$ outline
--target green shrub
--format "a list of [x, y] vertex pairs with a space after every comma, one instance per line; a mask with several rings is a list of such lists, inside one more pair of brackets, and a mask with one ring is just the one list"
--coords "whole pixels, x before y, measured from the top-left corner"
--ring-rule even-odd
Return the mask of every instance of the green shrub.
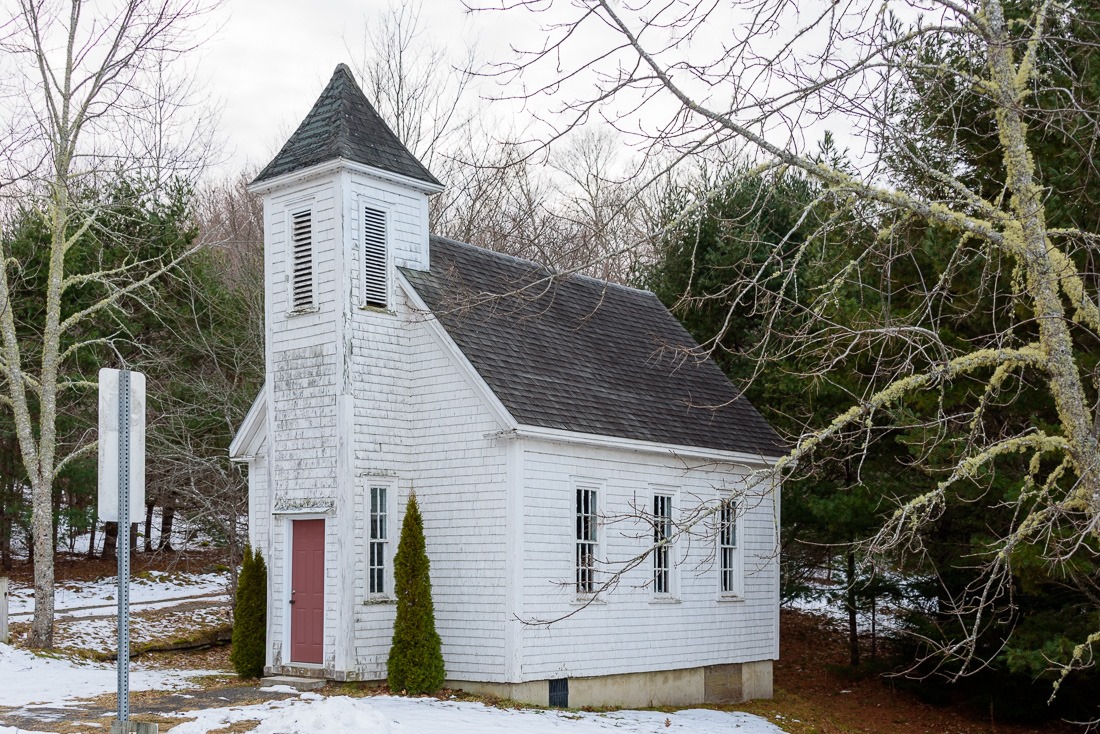
[[236, 596], [230, 660], [238, 675], [244, 678], [257, 678], [263, 675], [266, 651], [266, 603], [267, 569], [261, 553], [246, 546]]
[[410, 497], [404, 519], [398, 548], [394, 561], [394, 575], [397, 606], [392, 645], [388, 660], [388, 681], [390, 689], [395, 692], [403, 691], [411, 695], [435, 692], [441, 688], [445, 675], [440, 638], [436, 630], [429, 572], [430, 566], [426, 551], [422, 517], [414, 494]]

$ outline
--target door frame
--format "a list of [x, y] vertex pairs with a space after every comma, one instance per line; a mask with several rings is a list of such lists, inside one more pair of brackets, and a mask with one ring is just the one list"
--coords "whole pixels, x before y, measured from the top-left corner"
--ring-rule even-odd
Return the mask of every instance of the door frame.
[[[301, 668], [324, 669], [324, 661], [327, 651], [324, 641], [324, 628], [322, 632], [322, 663], [297, 662], [292, 659], [293, 642], [292, 615], [292, 606], [289, 602], [292, 585], [293, 561], [293, 522], [299, 520], [323, 520], [325, 524], [325, 540], [333, 516], [327, 513], [303, 512], [302, 513], [284, 513], [284, 534], [286, 553], [283, 574], [283, 593], [282, 598], [284, 629], [284, 665]], [[325, 547], [325, 586], [327, 586], [327, 541]], [[326, 588], [324, 596], [325, 608], [329, 603], [329, 595]]]

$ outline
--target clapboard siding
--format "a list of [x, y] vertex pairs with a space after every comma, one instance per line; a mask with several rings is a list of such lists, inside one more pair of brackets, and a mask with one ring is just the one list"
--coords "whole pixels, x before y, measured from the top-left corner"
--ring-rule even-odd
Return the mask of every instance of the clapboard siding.
[[[485, 436], [500, 428], [432, 336], [429, 326], [400, 299], [396, 315], [367, 311], [354, 316], [353, 358], [356, 395], [355, 419], [358, 496], [365, 496], [372, 483], [387, 486], [396, 494], [390, 525], [391, 550], [395, 550], [408, 494], [415, 489], [424, 520], [427, 549], [431, 563], [437, 629], [441, 635], [448, 676], [503, 681], [504, 628], [504, 490], [506, 483], [504, 449]], [[392, 635], [394, 605], [366, 599], [362, 583], [357, 589], [355, 656], [360, 677], [383, 678]], [[365, 505], [358, 516], [360, 539], [367, 534]], [[361, 540], [354, 548], [358, 558], [365, 558], [367, 549]]]
[[652, 531], [634, 508], [650, 509], [654, 492], [673, 493], [675, 516], [702, 501], [714, 504], [724, 491], [744, 491], [737, 468], [726, 466], [691, 466], [671, 457], [606, 449], [527, 441], [524, 454], [523, 616], [530, 620], [559, 620], [548, 626], [524, 626], [522, 680], [651, 671], [774, 658], [776, 645], [775, 626], [778, 612], [775, 514], [771, 496], [753, 492], [744, 497], [747, 510], [741, 520], [745, 575], [743, 600], [720, 601], [713, 532], [702, 532], [674, 547], [673, 601], [654, 595], [651, 584], [652, 558], [624, 573], [618, 587], [604, 598], [582, 608], [573, 588], [575, 553], [575, 477], [600, 487], [599, 510], [604, 519], [600, 529], [598, 552], [604, 574], [646, 549]]

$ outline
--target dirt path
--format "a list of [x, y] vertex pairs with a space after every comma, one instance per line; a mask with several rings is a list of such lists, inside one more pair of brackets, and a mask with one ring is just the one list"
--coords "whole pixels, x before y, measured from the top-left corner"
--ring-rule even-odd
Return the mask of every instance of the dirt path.
[[[141, 692], [133, 695], [131, 705], [132, 719], [158, 722], [162, 731], [187, 720], [174, 715], [193, 711], [259, 703], [270, 700], [283, 700], [294, 695], [260, 690], [257, 686], [230, 686], [201, 690], [162, 692]], [[116, 712], [116, 697], [112, 694], [92, 699], [77, 701], [63, 708], [36, 706], [9, 708], [0, 707], [0, 727], [7, 726], [32, 731], [47, 730], [64, 734], [72, 732], [102, 732], [109, 729]]]

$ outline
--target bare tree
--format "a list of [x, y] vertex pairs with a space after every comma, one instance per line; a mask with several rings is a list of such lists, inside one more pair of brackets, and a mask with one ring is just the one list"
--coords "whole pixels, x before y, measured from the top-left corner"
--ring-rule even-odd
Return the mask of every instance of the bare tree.
[[415, 156], [438, 175], [451, 165], [446, 153], [448, 146], [472, 121], [476, 107], [472, 72], [477, 51], [471, 46], [459, 52], [431, 41], [421, 19], [423, 3], [391, 4], [366, 22], [358, 67], [366, 94], [397, 136]]
[[[1058, 221], [1047, 204], [1055, 179], [1036, 167], [1035, 136], [1053, 134], [1093, 166], [1100, 116], [1079, 80], [1080, 56], [1095, 48], [1095, 32], [1081, 32], [1089, 17], [1079, 8], [1048, 0], [1007, 5], [1001, 0], [927, 0], [923, 2], [742, 0], [672, 3], [581, 0], [568, 7], [522, 0], [495, 9], [545, 14], [546, 41], [496, 72], [542, 82], [533, 95], [557, 106], [545, 141], [555, 140], [592, 118], [603, 118], [645, 152], [696, 161], [717, 146], [738, 150], [756, 173], [794, 169], [817, 182], [836, 205], [875, 233], [859, 252], [850, 252], [816, 293], [802, 302], [763, 296], [762, 282], [794, 283], [798, 268], [827, 238], [832, 219], [800, 247], [776, 246], [765, 262], [733, 272], [724, 294], [732, 312], [755, 310], [776, 322], [784, 308], [796, 312], [804, 325], [795, 335], [772, 332], [759, 348], [798, 354], [807, 379], [826, 380], [839, 369], [858, 369], [866, 378], [846, 409], [792, 437], [793, 448], [774, 470], [783, 477], [812, 466], [816, 450], [841, 443], [856, 468], [881, 432], [900, 426], [925, 436], [913, 450], [920, 463], [937, 453], [953, 457], [950, 468], [933, 489], [902, 501], [869, 546], [878, 554], [921, 552], [921, 534], [965, 488], [987, 486], [992, 472], [1013, 472], [1020, 489], [1010, 527], [989, 543], [980, 580], [950, 613], [962, 620], [963, 635], [940, 652], [957, 660], [963, 672], [982, 666], [975, 647], [995, 599], [1008, 592], [1015, 550], [1034, 547], [1049, 566], [1072, 578], [1075, 562], [1094, 563], [1100, 535], [1100, 453], [1096, 387], [1088, 358], [1100, 330], [1099, 292], [1083, 273], [1100, 240], [1094, 220]], [[961, 343], [943, 335], [944, 310], [963, 308], [955, 289], [963, 272], [980, 272], [980, 292], [998, 294], [987, 333]], [[995, 407], [1014, 400], [1026, 384], [1049, 400], [1055, 424], [1006, 427], [989, 418]], [[906, 232], [916, 225], [953, 234], [958, 244], [946, 261], [922, 262]], [[839, 297], [872, 292], [881, 303], [904, 296], [912, 307], [861, 314], [859, 321], [836, 319]], [[815, 153], [812, 141], [830, 127], [839, 128], [858, 154], [850, 167]], [[981, 171], [951, 153], [965, 136], [980, 136], [992, 146]], [[1074, 652], [1074, 664], [1087, 664], [1089, 644], [1100, 641], [1099, 630]], [[946, 405], [943, 395], [966, 387], [965, 405]], [[900, 295], [891, 267], [912, 273]], [[978, 120], [957, 116], [961, 106], [979, 104]], [[882, 274], [877, 283], [861, 280], [871, 269]], [[953, 125], [954, 137], [936, 132]], [[901, 162], [911, 175], [896, 174]]]
[[[12, 297], [22, 272], [7, 252], [0, 273], [0, 366], [5, 390], [3, 401], [13, 413], [20, 455], [31, 487], [35, 573], [35, 613], [29, 640], [33, 647], [51, 647], [54, 605], [53, 524], [51, 501], [54, 480], [65, 464], [95, 449], [89, 435], [60, 453], [57, 426], [60, 399], [94, 387], [94, 378], [80, 373], [76, 359], [90, 350], [107, 348], [125, 333], [86, 335], [89, 322], [140, 302], [151, 283], [172, 268], [178, 256], [128, 257], [121, 265], [102, 270], [88, 262], [80, 269], [66, 257], [76, 242], [91, 234], [127, 247], [117, 232], [96, 232], [102, 202], [89, 195], [104, 178], [122, 171], [162, 185], [174, 176], [197, 172], [209, 147], [196, 131], [205, 129], [192, 108], [185, 124], [178, 114], [191, 100], [188, 78], [168, 73], [169, 64], [193, 47], [192, 22], [204, 9], [196, 0], [131, 0], [107, 7], [88, 7], [80, 0], [52, 3], [21, 0], [7, 4], [13, 19], [4, 27], [3, 48], [12, 87], [4, 101], [12, 125], [5, 143], [5, 192], [44, 212], [51, 239], [40, 323], [31, 325], [41, 340], [33, 353], [18, 333], [27, 325], [16, 323]], [[101, 296], [77, 310], [70, 309], [70, 295], [79, 288], [97, 288]]]
[[422, 4], [391, 5], [367, 22], [358, 66], [366, 93], [400, 140], [448, 186], [444, 192], [432, 198], [430, 215], [433, 232], [489, 248], [537, 260], [565, 270], [576, 269], [621, 281], [628, 276], [631, 264], [622, 254], [633, 251], [620, 245], [637, 229], [631, 218], [638, 212], [633, 190], [618, 159], [618, 135], [609, 129], [564, 142], [548, 156], [533, 155], [532, 146], [521, 142], [523, 125], [506, 124], [496, 118], [479, 84], [485, 79], [475, 71], [481, 66], [475, 46], [456, 50], [433, 41], [422, 20]]

